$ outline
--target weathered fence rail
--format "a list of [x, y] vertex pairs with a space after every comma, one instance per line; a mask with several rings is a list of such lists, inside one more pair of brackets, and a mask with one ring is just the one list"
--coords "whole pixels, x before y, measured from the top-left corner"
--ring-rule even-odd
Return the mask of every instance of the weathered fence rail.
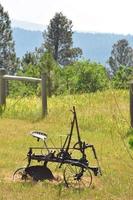
[[5, 80], [13, 80], [24, 81], [37, 82], [41, 82], [41, 79], [37, 78], [29, 77], [15, 76], [8, 75], [4, 75], [3, 78]]
[[0, 68], [0, 106], [6, 105], [6, 85], [8, 84], [6, 84], [8, 80], [12, 80], [28, 82], [36, 82], [41, 83], [41, 87], [42, 101], [42, 116], [46, 116], [47, 114], [47, 100], [46, 83], [46, 74], [42, 74], [41, 79], [37, 78], [29, 77], [15, 76], [7, 75], [5, 69]]

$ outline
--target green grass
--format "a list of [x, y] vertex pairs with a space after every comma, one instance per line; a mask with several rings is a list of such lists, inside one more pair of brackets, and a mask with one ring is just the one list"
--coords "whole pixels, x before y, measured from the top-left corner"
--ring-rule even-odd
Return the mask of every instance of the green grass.
[[[53, 200], [59, 199], [66, 200], [96, 200], [133, 200], [133, 161], [127, 151], [128, 150], [133, 158], [133, 152], [129, 147], [127, 134], [129, 130], [129, 98], [128, 91], [110, 91], [100, 92], [93, 94], [87, 94], [53, 97], [48, 100], [48, 115], [45, 119], [41, 120], [41, 100], [35, 98], [23, 99], [13, 106], [16, 100], [8, 99], [7, 104], [7, 108], [0, 119], [0, 189], [0, 200], [4, 200], [8, 199], [13, 200], [17, 200], [21, 199], [30, 200], [42, 199]], [[84, 189], [79, 192], [75, 189], [67, 189], [62, 185], [56, 185], [45, 181], [42, 183], [20, 183], [12, 181], [12, 175], [15, 169], [22, 166], [24, 166], [28, 163], [24, 159], [28, 150], [28, 147], [34, 145], [40, 145], [28, 134], [32, 130], [41, 130], [48, 133], [48, 143], [51, 147], [49, 138], [52, 138], [56, 146], [60, 146], [60, 135], [66, 135], [70, 129], [70, 122], [73, 115], [69, 111], [74, 104], [76, 107], [81, 136], [87, 143], [94, 144], [97, 152], [103, 173], [103, 177], [93, 177], [93, 186], [89, 189]], [[87, 153], [90, 164], [95, 164], [91, 151]], [[76, 135], [74, 131], [74, 138], [76, 141]]]

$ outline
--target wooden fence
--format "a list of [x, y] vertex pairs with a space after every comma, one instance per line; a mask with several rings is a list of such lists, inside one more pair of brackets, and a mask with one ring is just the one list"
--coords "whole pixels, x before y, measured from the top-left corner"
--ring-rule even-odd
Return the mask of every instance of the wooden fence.
[[130, 82], [130, 124], [133, 129], [133, 82]]
[[42, 115], [43, 117], [47, 115], [47, 100], [46, 83], [46, 74], [42, 74], [41, 79], [37, 78], [30, 77], [14, 76], [8, 75], [6, 74], [6, 70], [2, 68], [0, 68], [0, 106], [6, 105], [6, 85], [8, 84], [6, 84], [8, 80], [14, 80], [28, 82], [26, 81], [31, 82], [39, 82], [41, 83], [41, 87], [42, 103]]

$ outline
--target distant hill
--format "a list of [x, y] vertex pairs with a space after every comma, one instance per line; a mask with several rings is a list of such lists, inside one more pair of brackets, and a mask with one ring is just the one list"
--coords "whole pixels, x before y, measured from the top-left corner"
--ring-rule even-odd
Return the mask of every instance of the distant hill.
[[[107, 33], [88, 33], [78, 32], [74, 32], [73, 37], [74, 47], [80, 47], [83, 51], [83, 57], [86, 59], [90, 59], [91, 61], [95, 61], [104, 64], [106, 63], [110, 55], [112, 47], [113, 44], [117, 41], [124, 38], [128, 40], [129, 44], [133, 47], [133, 36], [131, 35], [122, 35]], [[20, 28], [13, 28], [13, 35], [15, 43], [16, 52], [18, 57], [22, 57], [27, 51], [34, 51], [35, 47], [40, 47], [40, 46], [43, 41], [42, 32], [40, 31], [35, 31], [27, 30]]]
[[43, 42], [42, 33], [41, 31], [32, 31], [19, 28], [13, 28], [13, 36], [15, 43], [15, 45], [16, 53], [18, 57], [22, 57], [27, 51], [29, 51], [33, 52], [35, 49], [35, 47], [40, 47], [41, 43]]

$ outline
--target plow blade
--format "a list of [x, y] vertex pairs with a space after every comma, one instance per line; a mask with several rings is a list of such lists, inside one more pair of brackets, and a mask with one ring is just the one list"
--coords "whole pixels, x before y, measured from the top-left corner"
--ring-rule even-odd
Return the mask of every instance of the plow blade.
[[31, 177], [32, 177], [34, 181], [42, 181], [47, 179], [48, 180], [53, 180], [55, 179], [51, 171], [48, 167], [44, 166], [41, 166], [37, 165], [35, 166], [31, 166], [26, 168], [25, 170], [26, 174], [27, 174]]

